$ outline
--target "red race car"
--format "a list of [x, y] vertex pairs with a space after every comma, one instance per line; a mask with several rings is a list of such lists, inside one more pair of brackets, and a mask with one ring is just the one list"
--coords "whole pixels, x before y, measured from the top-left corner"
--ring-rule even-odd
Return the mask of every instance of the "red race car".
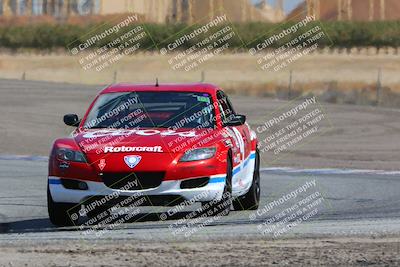
[[236, 114], [229, 99], [221, 89], [211, 84], [165, 84], [151, 85], [118, 84], [110, 86], [99, 93], [84, 116], [81, 120], [74, 114], [64, 115], [64, 121], [67, 125], [77, 127], [70, 137], [58, 139], [54, 142], [49, 161], [48, 192], [48, 209], [51, 222], [59, 226], [76, 225], [78, 219], [77, 214], [90, 216], [128, 198], [140, 195], [145, 197], [146, 201], [140, 202], [141, 206], [172, 206], [184, 203], [200, 202], [224, 215], [228, 214], [232, 206], [236, 210], [258, 209], [260, 195], [259, 156], [256, 133], [248, 126], [245, 115]]

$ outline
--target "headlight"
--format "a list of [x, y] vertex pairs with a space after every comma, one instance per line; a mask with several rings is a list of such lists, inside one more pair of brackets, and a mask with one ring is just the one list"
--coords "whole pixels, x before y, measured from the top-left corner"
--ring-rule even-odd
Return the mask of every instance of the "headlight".
[[78, 151], [76, 151], [64, 148], [58, 148], [56, 152], [56, 156], [59, 160], [66, 161], [81, 162], [85, 163], [87, 162], [85, 157], [84, 154]]
[[187, 162], [194, 161], [203, 160], [211, 158], [215, 155], [216, 149], [217, 148], [202, 148], [198, 149], [195, 149], [184, 152], [186, 153], [181, 157], [180, 162]]

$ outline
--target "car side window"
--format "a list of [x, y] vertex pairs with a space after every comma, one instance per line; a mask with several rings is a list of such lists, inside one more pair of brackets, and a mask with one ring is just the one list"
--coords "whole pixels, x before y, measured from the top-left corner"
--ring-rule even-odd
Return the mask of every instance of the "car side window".
[[218, 107], [220, 112], [221, 120], [223, 123], [224, 124], [225, 124], [224, 122], [226, 121], [226, 117], [222, 106], [218, 98]]
[[235, 114], [235, 113], [229, 100], [225, 94], [221, 91], [218, 91], [217, 93], [217, 97], [220, 110], [221, 114], [221, 118], [224, 124], [225, 125], [227, 121], [231, 118], [231, 116]]
[[225, 99], [226, 97], [228, 107], [232, 114], [236, 114], [236, 113], [232, 105], [230, 100], [229, 100], [228, 96], [225, 95]]

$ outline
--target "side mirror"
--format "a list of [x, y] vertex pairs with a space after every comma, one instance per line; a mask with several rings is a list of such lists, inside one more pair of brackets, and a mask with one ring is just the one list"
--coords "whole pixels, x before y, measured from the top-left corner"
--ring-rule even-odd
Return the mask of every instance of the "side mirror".
[[235, 115], [232, 119], [228, 120], [225, 124], [227, 126], [240, 126], [244, 124], [245, 124], [246, 120], [246, 116], [244, 115]]
[[64, 116], [63, 120], [66, 125], [71, 126], [75, 126], [77, 127], [79, 125], [80, 121], [77, 115], [75, 114], [68, 114]]

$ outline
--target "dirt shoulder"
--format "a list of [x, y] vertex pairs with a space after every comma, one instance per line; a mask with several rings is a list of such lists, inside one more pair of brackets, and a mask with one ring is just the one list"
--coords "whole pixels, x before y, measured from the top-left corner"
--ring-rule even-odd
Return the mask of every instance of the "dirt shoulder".
[[172, 242], [166, 243], [162, 242], [124, 241], [100, 241], [84, 243], [80, 242], [66, 241], [62, 243], [44, 243], [9, 245], [0, 245], [0, 266], [22, 266], [26, 264], [30, 266], [282, 266], [286, 265], [292, 266], [396, 266], [400, 264], [399, 250], [400, 246], [400, 237], [391, 237], [389, 238], [333, 238], [274, 240], [239, 240], [196, 242]]

